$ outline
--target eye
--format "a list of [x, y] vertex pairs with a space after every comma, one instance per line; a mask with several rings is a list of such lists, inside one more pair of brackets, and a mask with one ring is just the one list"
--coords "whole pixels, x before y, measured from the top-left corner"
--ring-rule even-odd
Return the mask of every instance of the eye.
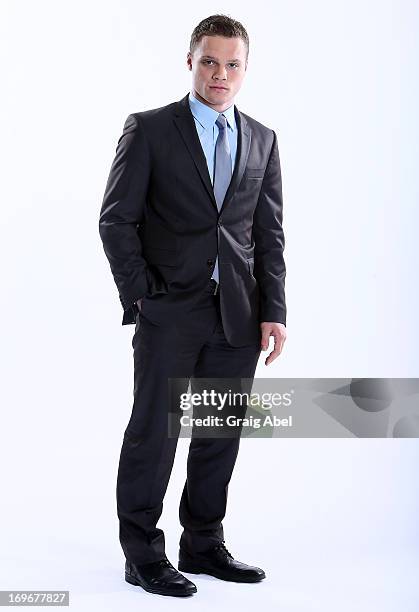
[[213, 60], [204, 60], [203, 62], [204, 64], [213, 63]]
[[236, 63], [230, 63], [230, 66], [233, 66], [237, 68], [240, 66]]

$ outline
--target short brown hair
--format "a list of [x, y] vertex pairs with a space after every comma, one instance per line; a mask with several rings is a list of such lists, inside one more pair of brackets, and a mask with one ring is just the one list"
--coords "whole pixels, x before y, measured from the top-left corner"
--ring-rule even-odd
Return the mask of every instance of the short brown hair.
[[247, 59], [249, 52], [249, 38], [246, 30], [243, 25], [239, 22], [226, 15], [220, 14], [216, 14], [203, 19], [195, 28], [192, 33], [190, 43], [190, 52], [192, 55], [196, 47], [203, 36], [224, 36], [229, 38], [236, 37], [241, 37], [245, 44], [247, 49], [246, 58]]

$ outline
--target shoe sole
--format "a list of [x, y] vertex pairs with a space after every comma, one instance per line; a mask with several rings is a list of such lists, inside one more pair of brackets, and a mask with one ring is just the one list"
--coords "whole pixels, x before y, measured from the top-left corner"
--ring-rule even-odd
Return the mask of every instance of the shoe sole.
[[197, 592], [197, 588], [191, 589], [187, 591], [181, 592], [177, 592], [169, 591], [162, 589], [148, 587], [144, 585], [139, 581], [130, 575], [125, 572], [125, 580], [132, 585], [142, 587], [146, 591], [150, 593], [164, 595], [169, 596], [184, 597], [189, 596]]
[[266, 574], [254, 578], [248, 577], [238, 577], [233, 579], [219, 573], [215, 571], [203, 568], [183, 562], [178, 564], [178, 571], [194, 574], [201, 574], [201, 573], [210, 575], [219, 579], [231, 582], [248, 583], [254, 583], [259, 582], [265, 578], [266, 578]]

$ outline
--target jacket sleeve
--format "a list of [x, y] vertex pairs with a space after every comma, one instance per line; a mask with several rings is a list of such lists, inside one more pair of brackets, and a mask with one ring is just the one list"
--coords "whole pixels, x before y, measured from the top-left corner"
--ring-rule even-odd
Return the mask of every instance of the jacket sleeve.
[[277, 139], [276, 134], [273, 130], [273, 143], [262, 183], [259, 197], [253, 219], [253, 233], [255, 245], [254, 275], [258, 282], [260, 293], [260, 322], [277, 322], [286, 324], [285, 284], [286, 269], [283, 254], [285, 242], [282, 224], [283, 214], [282, 181]]
[[130, 318], [127, 313], [132, 309], [137, 300], [147, 293], [149, 285], [147, 264], [142, 255], [142, 245], [137, 232], [137, 228], [143, 218], [151, 168], [150, 155], [145, 135], [141, 125], [134, 115], [130, 114], [126, 120], [116, 148], [116, 154], [111, 167], [100, 212], [99, 231], [105, 253], [107, 257], [125, 314], [125, 318]]

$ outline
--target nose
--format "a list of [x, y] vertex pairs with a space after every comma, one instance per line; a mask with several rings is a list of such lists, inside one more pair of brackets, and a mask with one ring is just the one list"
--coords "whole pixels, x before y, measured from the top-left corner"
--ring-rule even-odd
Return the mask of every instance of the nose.
[[224, 68], [220, 66], [216, 72], [214, 73], [213, 77], [217, 79], [226, 80], [227, 76], [227, 73], [225, 67]]

